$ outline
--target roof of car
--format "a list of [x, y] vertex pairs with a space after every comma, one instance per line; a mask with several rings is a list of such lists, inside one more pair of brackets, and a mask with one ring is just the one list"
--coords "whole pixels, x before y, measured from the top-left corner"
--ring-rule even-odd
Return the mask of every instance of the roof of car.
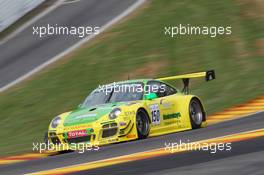
[[128, 84], [133, 83], [131, 84], [141, 83], [145, 84], [150, 81], [155, 81], [162, 82], [175, 88], [176, 87], [167, 82], [166, 83], [163, 81], [155, 79], [133, 79], [131, 80], [125, 80], [116, 82], [108, 83], [110, 84], [99, 85], [98, 88], [95, 89], [95, 91], [99, 89], [111, 88], [110, 87], [112, 86], [124, 84]]
[[153, 80], [155, 79], [134, 79], [132, 80], [126, 80], [115, 82], [108, 84], [109, 85], [113, 85], [114, 83], [117, 84], [134, 83], [145, 83], [149, 81]]

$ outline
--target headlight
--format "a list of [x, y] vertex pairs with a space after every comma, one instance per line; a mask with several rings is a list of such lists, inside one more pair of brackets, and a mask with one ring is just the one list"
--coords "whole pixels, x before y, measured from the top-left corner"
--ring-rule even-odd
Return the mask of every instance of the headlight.
[[56, 128], [60, 123], [61, 122], [61, 118], [57, 116], [57, 117], [54, 118], [51, 123], [52, 128]]
[[120, 108], [116, 108], [112, 110], [109, 114], [109, 119], [114, 119], [118, 117], [121, 113], [121, 109]]

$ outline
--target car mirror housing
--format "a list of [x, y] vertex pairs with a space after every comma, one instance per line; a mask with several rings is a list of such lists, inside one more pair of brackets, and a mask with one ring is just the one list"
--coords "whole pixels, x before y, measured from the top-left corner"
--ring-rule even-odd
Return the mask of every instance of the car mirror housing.
[[145, 99], [148, 100], [152, 100], [158, 98], [157, 94], [155, 93], [149, 93], [145, 95]]

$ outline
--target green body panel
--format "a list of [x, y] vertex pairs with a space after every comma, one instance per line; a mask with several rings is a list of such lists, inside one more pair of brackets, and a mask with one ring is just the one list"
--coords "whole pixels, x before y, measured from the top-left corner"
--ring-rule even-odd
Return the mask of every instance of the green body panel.
[[87, 108], [80, 108], [72, 112], [65, 118], [64, 122], [64, 126], [69, 126], [82, 124], [94, 122], [112, 111], [112, 109], [121, 105], [125, 103], [107, 103], [109, 104], [104, 104], [91, 107]]

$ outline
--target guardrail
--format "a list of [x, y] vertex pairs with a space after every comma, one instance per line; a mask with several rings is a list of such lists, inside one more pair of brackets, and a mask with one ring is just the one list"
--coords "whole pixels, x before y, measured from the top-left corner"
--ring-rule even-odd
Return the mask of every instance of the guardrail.
[[27, 13], [35, 8], [43, 2], [46, 0], [0, 0], [0, 32], [1, 32], [5, 29], [11, 25]]

